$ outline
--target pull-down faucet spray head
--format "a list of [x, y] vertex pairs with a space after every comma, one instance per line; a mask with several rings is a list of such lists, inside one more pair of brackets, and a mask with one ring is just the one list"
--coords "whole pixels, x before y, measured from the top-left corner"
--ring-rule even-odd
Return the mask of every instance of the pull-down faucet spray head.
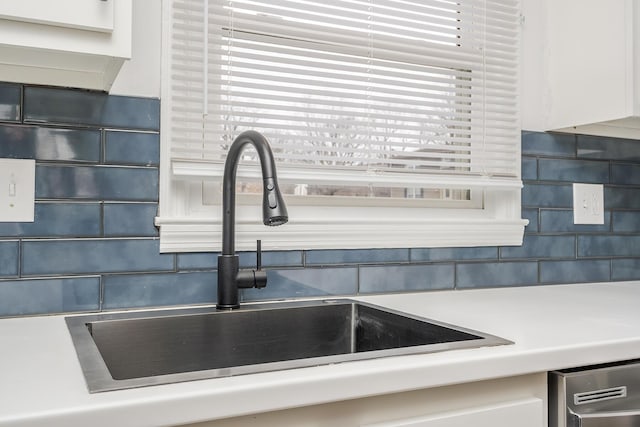
[[288, 213], [274, 174], [273, 177], [264, 179], [263, 195], [263, 223], [267, 226], [278, 226], [288, 222]]

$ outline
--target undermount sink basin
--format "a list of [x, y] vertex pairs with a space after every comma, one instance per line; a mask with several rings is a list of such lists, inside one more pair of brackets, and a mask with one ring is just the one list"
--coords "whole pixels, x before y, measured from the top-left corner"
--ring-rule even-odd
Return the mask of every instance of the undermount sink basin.
[[207, 308], [71, 316], [66, 319], [90, 392], [96, 392], [219, 377], [312, 366], [373, 358], [507, 344], [511, 342], [494, 336], [351, 300], [326, 300], [322, 301], [259, 304], [246, 304], [234, 311], [219, 311]]

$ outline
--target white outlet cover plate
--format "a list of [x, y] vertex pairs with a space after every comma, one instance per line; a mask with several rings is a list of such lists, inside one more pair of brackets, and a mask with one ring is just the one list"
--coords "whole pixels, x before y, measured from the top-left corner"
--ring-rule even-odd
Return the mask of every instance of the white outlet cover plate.
[[35, 160], [25, 159], [10, 159], [0, 158], [0, 222], [34, 222], [35, 196]]
[[589, 184], [573, 183], [573, 190], [574, 224], [595, 224], [600, 225], [604, 224], [604, 190], [602, 184]]

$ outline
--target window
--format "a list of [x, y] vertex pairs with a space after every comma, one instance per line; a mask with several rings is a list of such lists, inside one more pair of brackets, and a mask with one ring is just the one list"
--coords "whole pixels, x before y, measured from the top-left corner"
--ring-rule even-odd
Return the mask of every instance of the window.
[[272, 229], [262, 227], [257, 199], [259, 170], [253, 151], [245, 151], [239, 170], [238, 249], [252, 249], [254, 239], [263, 238], [265, 247], [287, 249], [508, 245], [521, 244], [525, 221], [520, 219], [520, 139], [518, 97], [519, 6], [517, 0], [176, 0], [165, 2], [162, 113], [162, 157], [160, 213], [156, 221], [161, 229], [161, 251], [218, 250], [220, 245], [220, 183], [226, 150], [235, 137], [246, 129], [258, 130], [270, 140], [278, 166], [278, 173], [289, 207], [291, 223]]

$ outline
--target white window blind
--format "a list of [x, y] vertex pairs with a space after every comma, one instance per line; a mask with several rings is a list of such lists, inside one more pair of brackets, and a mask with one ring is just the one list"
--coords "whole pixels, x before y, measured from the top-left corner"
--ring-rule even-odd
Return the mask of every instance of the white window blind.
[[321, 182], [334, 185], [360, 184], [396, 186], [418, 185], [449, 188], [498, 187], [519, 187], [520, 137], [517, 86], [519, 8], [516, 0], [174, 0], [172, 6], [170, 94], [170, 131], [172, 170], [175, 176], [220, 177], [228, 145], [242, 131], [255, 128], [270, 140], [282, 179], [300, 182]]

